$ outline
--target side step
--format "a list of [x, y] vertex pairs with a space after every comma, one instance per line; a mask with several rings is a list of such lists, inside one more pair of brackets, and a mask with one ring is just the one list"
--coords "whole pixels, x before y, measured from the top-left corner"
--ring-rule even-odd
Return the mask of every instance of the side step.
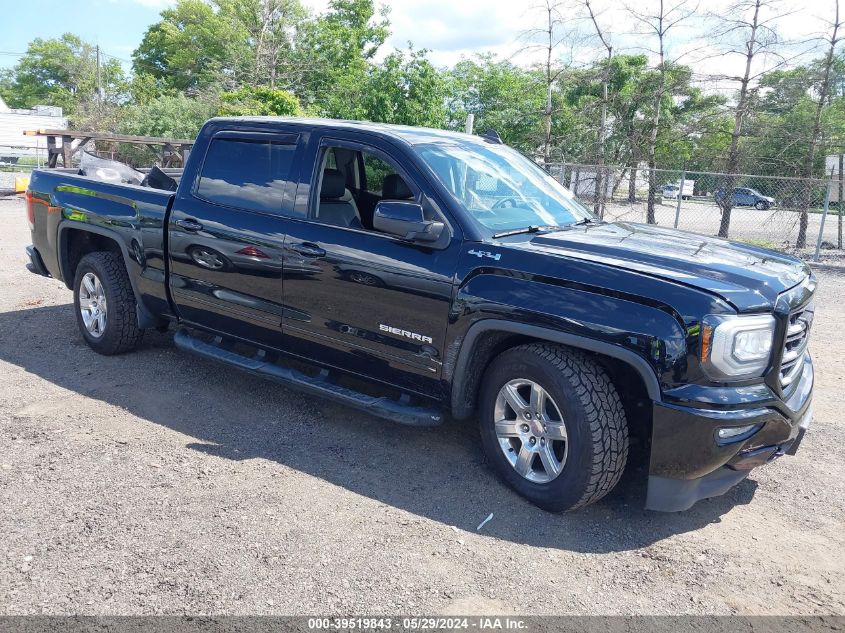
[[[186, 329], [180, 329], [175, 333], [174, 341], [177, 347], [210, 359], [217, 360], [262, 377], [275, 380], [307, 393], [327, 398], [345, 405], [364, 410], [373, 415], [406, 425], [417, 426], [437, 426], [443, 422], [443, 414], [438, 409], [418, 407], [402, 401], [384, 397], [371, 396], [331, 382], [328, 378], [328, 371], [323, 371], [318, 377], [311, 377], [296, 370], [270, 362], [262, 350], [252, 357], [224, 349], [217, 344], [206, 342], [193, 336]], [[219, 336], [214, 342], [222, 342]]]

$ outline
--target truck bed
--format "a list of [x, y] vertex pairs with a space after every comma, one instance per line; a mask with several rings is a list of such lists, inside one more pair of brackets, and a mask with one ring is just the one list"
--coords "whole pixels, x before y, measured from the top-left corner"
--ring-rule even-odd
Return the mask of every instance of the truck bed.
[[139, 295], [151, 314], [168, 311], [165, 288], [165, 256], [164, 239], [167, 214], [174, 196], [172, 192], [135, 185], [111, 183], [80, 175], [76, 169], [34, 170], [31, 180], [29, 193], [34, 246], [50, 274], [70, 286], [73, 280], [67, 278], [63, 271], [65, 260], [73, 255], [67, 250], [74, 229], [119, 236], [119, 245], [130, 268], [127, 272], [137, 287]]

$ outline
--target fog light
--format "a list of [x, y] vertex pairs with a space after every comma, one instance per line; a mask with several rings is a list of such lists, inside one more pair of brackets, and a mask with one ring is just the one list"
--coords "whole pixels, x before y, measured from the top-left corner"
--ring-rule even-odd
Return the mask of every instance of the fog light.
[[720, 441], [725, 442], [729, 442], [741, 440], [749, 436], [758, 429], [759, 425], [755, 424], [748, 425], [733, 427], [725, 427], [717, 429], [717, 436]]
[[807, 409], [801, 419], [799, 423], [799, 427], [807, 430], [812, 422], [814, 413], [813, 412], [813, 405], [811, 404]]

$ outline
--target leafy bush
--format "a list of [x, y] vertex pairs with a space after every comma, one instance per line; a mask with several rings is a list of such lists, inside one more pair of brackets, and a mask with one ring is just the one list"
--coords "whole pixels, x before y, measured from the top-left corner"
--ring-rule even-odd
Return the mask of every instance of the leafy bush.
[[[180, 94], [159, 96], [145, 104], [124, 107], [117, 129], [119, 133], [131, 135], [161, 137], [175, 139], [194, 139], [204, 122], [216, 114], [217, 107], [216, 98], [192, 99]], [[120, 158], [136, 166], [149, 166], [159, 158], [152, 150], [145, 146], [125, 144], [120, 144], [119, 150]]]
[[217, 113], [222, 116], [282, 116], [301, 115], [302, 111], [296, 97], [287, 91], [263, 87], [249, 87], [245, 86], [235, 91], [222, 93], [220, 97], [221, 104]]
[[194, 138], [205, 121], [213, 116], [217, 108], [213, 99], [193, 99], [180, 94], [175, 96], [167, 95], [160, 96], [142, 105], [127, 106], [119, 126], [119, 132], [133, 135], [188, 139]]

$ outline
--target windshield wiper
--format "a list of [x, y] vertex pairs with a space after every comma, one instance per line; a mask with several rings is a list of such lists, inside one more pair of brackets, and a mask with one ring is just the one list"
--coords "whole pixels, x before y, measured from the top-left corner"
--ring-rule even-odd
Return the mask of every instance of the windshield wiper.
[[536, 233], [540, 231], [555, 230], [566, 228], [561, 226], [551, 225], [540, 226], [538, 225], [529, 225], [529, 226], [521, 228], [499, 232], [492, 235], [493, 239], [516, 235], [531, 233]]
[[581, 226], [596, 223], [594, 224], [599, 224], [603, 221], [588, 217], [584, 218], [568, 225], [571, 226]]

